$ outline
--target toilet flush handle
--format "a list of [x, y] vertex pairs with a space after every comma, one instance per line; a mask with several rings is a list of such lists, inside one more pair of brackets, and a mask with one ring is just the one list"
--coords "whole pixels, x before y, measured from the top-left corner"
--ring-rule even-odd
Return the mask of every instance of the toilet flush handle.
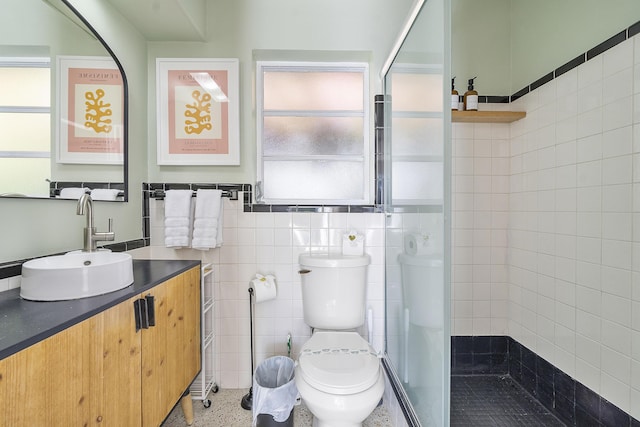
[[311, 270], [307, 269], [302, 269], [297, 272], [302, 275], [303, 274], [307, 274], [311, 272]]

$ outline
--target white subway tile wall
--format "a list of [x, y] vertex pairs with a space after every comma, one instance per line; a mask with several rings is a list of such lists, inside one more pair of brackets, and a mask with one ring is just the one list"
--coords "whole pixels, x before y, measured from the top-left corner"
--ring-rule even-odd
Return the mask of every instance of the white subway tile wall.
[[[304, 322], [303, 318], [298, 259], [300, 253], [308, 251], [341, 251], [343, 234], [353, 229], [365, 235], [365, 250], [371, 257], [371, 264], [368, 269], [367, 306], [373, 312], [373, 345], [379, 352], [384, 347], [384, 213], [262, 213], [244, 212], [241, 193], [238, 202], [224, 198], [224, 213], [223, 244], [222, 248], [205, 251], [164, 248], [164, 201], [150, 199], [151, 246], [130, 251], [135, 258], [200, 259], [214, 264], [214, 281], [216, 302], [216, 381], [221, 388], [245, 388], [251, 385], [250, 327], [249, 318], [249, 283], [256, 273], [276, 275], [278, 298], [255, 305], [254, 330], [255, 366], [268, 357], [275, 355], [287, 355], [287, 334], [292, 334], [292, 357], [297, 358], [300, 347], [310, 336], [310, 328]], [[360, 331], [367, 338], [368, 331], [363, 327]]]
[[527, 112], [527, 117], [511, 124], [453, 124], [452, 277], [452, 330], [454, 335], [509, 335], [636, 418], [640, 417], [640, 315], [640, 36], [635, 36], [507, 105], [497, 104], [484, 106], [490, 110], [509, 108]]
[[[452, 206], [452, 330], [453, 335], [506, 335], [508, 312], [507, 233], [509, 214], [510, 171], [513, 167], [510, 157], [509, 124], [467, 123], [453, 123], [452, 130], [453, 175], [452, 180], [453, 195]], [[494, 110], [502, 106], [481, 104], [481, 108]]]

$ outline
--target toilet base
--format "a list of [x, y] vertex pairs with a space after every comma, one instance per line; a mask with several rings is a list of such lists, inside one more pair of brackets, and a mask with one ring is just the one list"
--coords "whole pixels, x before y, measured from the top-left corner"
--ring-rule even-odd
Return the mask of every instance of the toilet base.
[[314, 416], [313, 418], [313, 422], [312, 426], [315, 427], [361, 427], [364, 425], [361, 423], [339, 422], [323, 422], [319, 420]]

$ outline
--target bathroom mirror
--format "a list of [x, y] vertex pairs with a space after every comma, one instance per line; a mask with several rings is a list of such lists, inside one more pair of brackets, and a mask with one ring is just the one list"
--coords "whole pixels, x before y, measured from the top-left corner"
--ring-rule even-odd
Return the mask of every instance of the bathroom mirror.
[[125, 74], [119, 61], [101, 37], [67, 0], [3, 0], [3, 12], [0, 16], [0, 197], [50, 198], [77, 198], [62, 188], [109, 189], [107, 200], [127, 201], [127, 87]]

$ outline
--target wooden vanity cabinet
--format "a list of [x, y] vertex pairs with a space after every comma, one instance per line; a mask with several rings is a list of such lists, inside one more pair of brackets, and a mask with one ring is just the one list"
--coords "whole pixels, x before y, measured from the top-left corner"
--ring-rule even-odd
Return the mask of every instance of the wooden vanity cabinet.
[[136, 333], [134, 325], [133, 298], [94, 316], [0, 361], [0, 400], [3, 404], [0, 422], [1, 426], [46, 426], [139, 425], [141, 418], [140, 395], [140, 333]]
[[200, 269], [196, 267], [178, 276], [151, 290], [150, 294], [154, 297], [156, 325], [142, 330], [142, 418], [144, 426], [158, 426], [169, 413], [197, 375], [201, 368], [200, 350]]
[[[199, 279], [200, 269], [196, 267], [136, 296], [0, 361], [0, 401], [3, 405], [0, 414], [0, 426], [14, 427], [25, 426], [115, 426], [159, 426], [169, 413], [200, 370], [200, 304]], [[152, 295], [155, 303], [155, 325], [136, 331], [136, 316], [134, 302]]]

